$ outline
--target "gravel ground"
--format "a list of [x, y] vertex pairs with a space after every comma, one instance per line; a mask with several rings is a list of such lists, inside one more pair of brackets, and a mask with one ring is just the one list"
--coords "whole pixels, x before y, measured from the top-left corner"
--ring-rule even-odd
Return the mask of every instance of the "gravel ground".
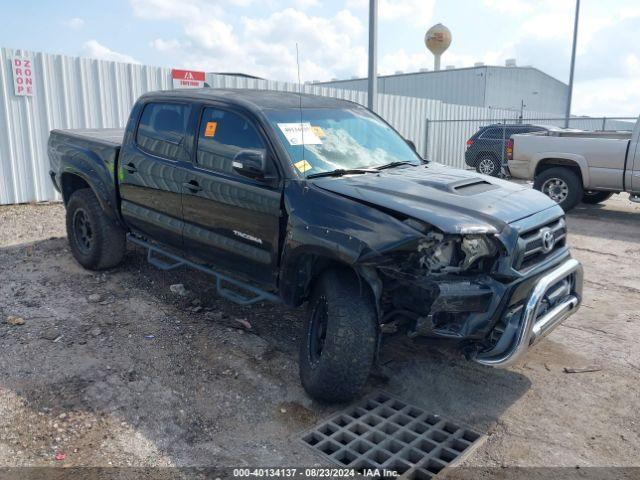
[[[269, 304], [241, 308], [216, 296], [207, 277], [187, 270], [160, 272], [147, 264], [142, 250], [131, 247], [123, 266], [98, 274], [81, 269], [67, 248], [61, 204], [0, 207], [0, 339], [0, 466], [249, 466], [320, 465], [322, 461], [298, 442], [299, 434], [339, 408], [320, 405], [308, 398], [299, 384], [296, 361], [302, 313]], [[386, 382], [372, 377], [367, 389], [381, 388], [419, 406], [487, 433], [487, 442], [465, 461], [466, 466], [640, 466], [640, 420], [637, 408], [640, 403], [640, 280], [636, 270], [640, 260], [640, 207], [616, 195], [604, 205], [579, 207], [568, 216], [574, 255], [585, 264], [585, 301], [582, 310], [535, 347], [519, 365], [506, 370], [490, 369], [465, 361], [458, 352], [442, 342], [390, 339], [384, 350], [384, 360], [393, 377]], [[188, 292], [183, 296], [170, 292], [170, 285], [182, 282]], [[595, 367], [591, 373], [565, 373], [565, 368]], [[14, 325], [18, 316], [25, 324]]]

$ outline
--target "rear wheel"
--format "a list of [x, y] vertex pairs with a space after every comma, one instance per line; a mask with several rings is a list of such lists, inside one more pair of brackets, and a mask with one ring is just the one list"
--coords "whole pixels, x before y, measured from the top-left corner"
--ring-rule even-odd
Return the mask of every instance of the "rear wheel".
[[367, 287], [360, 287], [360, 283], [353, 273], [346, 270], [331, 270], [324, 273], [318, 280], [309, 301], [307, 317], [305, 323], [305, 335], [300, 350], [299, 366], [301, 382], [306, 391], [315, 399], [327, 402], [346, 402], [357, 396], [365, 385], [374, 360], [377, 338], [376, 313], [373, 297]]
[[476, 167], [476, 171], [479, 173], [492, 176], [498, 176], [501, 170], [501, 166], [499, 161], [493, 157], [489, 156], [482, 156], [477, 162]]
[[588, 204], [597, 204], [605, 201], [609, 199], [613, 194], [613, 192], [599, 191], [594, 191], [586, 190], [583, 195], [582, 202]]
[[581, 181], [577, 174], [568, 168], [560, 167], [546, 169], [534, 178], [534, 188], [540, 191], [556, 202], [566, 211], [568, 211], [575, 207], [583, 198], [583, 189]]
[[67, 203], [66, 218], [67, 235], [71, 251], [74, 257], [84, 268], [92, 270], [99, 270], [113, 267], [120, 263], [126, 250], [126, 240], [124, 230], [116, 223], [105, 215], [95, 195], [91, 189], [82, 189], [74, 192]]

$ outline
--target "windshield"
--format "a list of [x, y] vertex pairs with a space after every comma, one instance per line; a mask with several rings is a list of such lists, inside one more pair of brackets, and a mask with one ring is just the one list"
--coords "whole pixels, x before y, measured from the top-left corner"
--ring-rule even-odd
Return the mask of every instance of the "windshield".
[[354, 169], [375, 168], [395, 162], [408, 162], [418, 166], [422, 161], [405, 140], [386, 124], [365, 109], [342, 109], [318, 108], [300, 110], [293, 109], [264, 111], [287, 151], [293, 164], [302, 175], [309, 175], [341, 169]]

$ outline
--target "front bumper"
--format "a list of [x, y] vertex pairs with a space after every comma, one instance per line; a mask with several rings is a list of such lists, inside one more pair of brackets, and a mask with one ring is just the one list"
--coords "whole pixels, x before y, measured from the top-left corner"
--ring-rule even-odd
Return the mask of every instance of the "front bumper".
[[511, 315], [506, 324], [505, 330], [499, 340], [491, 349], [477, 353], [473, 358], [478, 363], [495, 367], [505, 367], [517, 361], [529, 348], [566, 319], [577, 311], [582, 301], [583, 271], [582, 265], [576, 260], [570, 258], [539, 278], [523, 304], [505, 315]]

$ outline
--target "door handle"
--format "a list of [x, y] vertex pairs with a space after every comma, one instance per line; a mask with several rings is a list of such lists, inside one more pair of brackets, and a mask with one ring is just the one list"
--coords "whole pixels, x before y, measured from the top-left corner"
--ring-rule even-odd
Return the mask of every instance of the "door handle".
[[136, 167], [133, 163], [129, 163], [124, 166], [125, 170], [129, 173], [135, 173], [138, 171]]
[[191, 180], [190, 182], [184, 182], [182, 186], [194, 193], [201, 191], [203, 189], [199, 185], [195, 180]]

